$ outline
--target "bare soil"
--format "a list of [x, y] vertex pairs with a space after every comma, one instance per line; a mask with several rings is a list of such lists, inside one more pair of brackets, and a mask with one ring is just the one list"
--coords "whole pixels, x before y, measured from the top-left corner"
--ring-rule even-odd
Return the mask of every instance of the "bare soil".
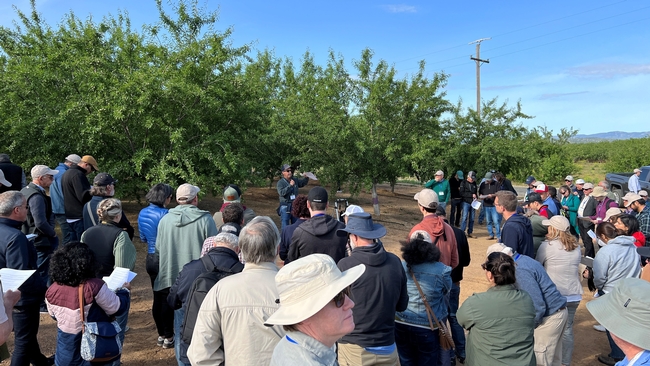
[[[122, 360], [124, 365], [176, 365], [173, 349], [164, 349], [156, 346], [157, 335], [151, 313], [152, 293], [149, 279], [145, 269], [146, 247], [139, 241], [136, 230], [135, 243], [138, 255], [135, 271], [139, 274], [132, 283], [132, 301], [128, 324], [130, 328], [126, 335]], [[398, 184], [392, 194], [388, 185], [378, 187], [381, 216], [373, 215], [373, 219], [387, 228], [388, 233], [383, 242], [387, 250], [399, 255], [399, 240], [404, 240], [412, 227], [421, 220], [421, 216], [413, 199], [413, 195], [420, 189], [416, 186]], [[585, 285], [585, 294], [576, 315], [574, 326], [575, 344], [572, 365], [597, 365], [596, 354], [610, 352], [605, 333], [596, 332], [592, 327], [596, 323], [584, 305], [593, 298]], [[480, 265], [485, 257], [486, 248], [495, 241], [487, 241], [488, 236], [485, 226], [475, 225], [474, 233], [479, 238], [469, 240], [473, 262], [464, 270], [464, 279], [461, 283], [460, 303], [473, 293], [486, 291], [487, 283]], [[280, 227], [280, 220], [276, 213], [278, 202], [276, 188], [248, 188], [244, 195], [244, 205], [253, 208], [258, 215], [269, 215]], [[42, 314], [38, 339], [42, 352], [47, 356], [54, 354], [56, 342], [56, 322], [47, 315]], [[369, 192], [363, 192], [352, 199], [346, 192], [337, 194], [337, 198], [348, 198], [350, 204], [358, 204], [367, 211], [372, 213], [372, 199]], [[124, 209], [133, 226], [137, 228], [137, 216], [142, 206], [135, 202], [124, 202]], [[198, 206], [213, 213], [219, 209], [222, 203], [220, 197], [205, 197]], [[306, 194], [315, 183], [311, 180], [309, 185], [301, 189], [300, 193]], [[10, 352], [13, 348], [13, 338], [8, 343]], [[0, 365], [9, 365], [9, 361], [5, 360]], [[335, 215], [332, 207], [331, 214]]]

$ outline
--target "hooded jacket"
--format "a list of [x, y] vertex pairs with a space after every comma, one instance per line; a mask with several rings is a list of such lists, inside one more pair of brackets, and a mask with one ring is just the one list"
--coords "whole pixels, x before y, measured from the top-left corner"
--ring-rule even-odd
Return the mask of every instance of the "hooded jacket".
[[345, 257], [347, 237], [344, 233], [337, 233], [337, 230], [345, 228], [343, 223], [326, 214], [321, 214], [311, 218], [300, 225], [296, 228], [292, 236], [287, 258], [288, 262], [294, 261], [299, 258], [316, 253], [326, 254], [330, 256], [337, 262]]
[[598, 290], [608, 293], [612, 291], [617, 282], [623, 279], [631, 277], [639, 277], [641, 272], [640, 257], [636, 252], [636, 248], [634, 244], [635, 240], [633, 236], [619, 236], [611, 240], [597, 252], [593, 262], [594, 284]]
[[511, 248], [518, 253], [525, 255], [531, 258], [535, 258], [535, 251], [533, 239], [533, 231], [531, 221], [526, 217], [520, 214], [515, 213], [511, 217], [507, 219], [501, 230], [501, 237], [502, 243]]
[[159, 272], [154, 284], [154, 291], [159, 291], [171, 287], [176, 279], [183, 266], [192, 260], [200, 258], [201, 251], [204, 240], [217, 234], [216, 226], [209, 212], [200, 209], [193, 205], [185, 204], [172, 208], [159, 222], [156, 243], [156, 251], [159, 255]]
[[412, 228], [407, 239], [417, 230], [425, 230], [430, 236], [434, 242], [438, 236], [437, 246], [441, 252], [440, 260], [439, 261], [453, 269], [458, 266], [459, 262], [458, 248], [454, 232], [450, 225], [446, 224], [441, 217], [432, 214], [424, 217], [423, 220]]
[[69, 168], [68, 166], [63, 163], [59, 163], [55, 170], [59, 172], [54, 175], [52, 183], [50, 187], [50, 195], [52, 202], [53, 213], [59, 215], [65, 214], [63, 193], [61, 185], [61, 179], [63, 175]]
[[389, 346], [395, 343], [394, 331], [395, 313], [406, 310], [409, 298], [406, 283], [406, 276], [400, 260], [396, 255], [386, 252], [381, 242], [377, 241], [374, 245], [354, 248], [350, 257], [345, 258], [338, 262], [339, 270], [344, 271], [359, 264], [364, 264], [366, 269], [362, 276], [350, 286], [350, 297], [355, 303], [353, 310], [355, 329], [341, 339], [341, 343], [350, 343], [365, 347]]

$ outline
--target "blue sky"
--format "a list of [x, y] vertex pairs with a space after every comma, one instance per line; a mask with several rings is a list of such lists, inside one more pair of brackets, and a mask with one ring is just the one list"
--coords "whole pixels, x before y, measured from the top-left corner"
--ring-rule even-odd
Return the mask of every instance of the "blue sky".
[[[329, 48], [342, 55], [350, 66], [365, 47], [372, 48], [377, 60], [381, 58], [394, 65], [403, 77], [417, 70], [418, 60], [425, 59], [428, 74], [443, 71], [451, 75], [446, 90], [448, 99], [455, 103], [461, 97], [465, 106], [476, 107], [476, 80], [475, 63], [468, 58], [475, 52], [475, 46], [468, 43], [481, 38], [493, 37], [481, 45], [481, 58], [491, 60], [481, 68], [482, 99], [486, 100], [496, 97], [513, 105], [521, 99], [524, 112], [536, 118], [522, 122], [528, 127], [545, 126], [554, 131], [570, 126], [586, 134], [618, 130], [629, 132], [650, 130], [650, 2], [642, 0], [576, 1], [551, 1], [538, 2], [516, 1], [404, 1], [226, 1], [202, 0], [199, 4], [220, 12], [219, 28], [234, 27], [232, 40], [235, 45], [250, 43], [257, 49], [272, 48], [277, 56], [290, 57], [296, 64], [307, 49], [324, 65]], [[157, 22], [157, 13], [154, 0], [122, 0], [102, 1], [80, 0], [37, 0], [37, 8], [49, 24], [57, 24], [66, 12], [72, 11], [81, 18], [91, 15], [97, 20], [109, 13], [116, 14], [118, 9], [127, 10], [135, 27]], [[16, 17], [10, 3], [23, 10], [29, 10], [29, 0], [2, 0], [0, 4], [0, 25], [10, 26]]]

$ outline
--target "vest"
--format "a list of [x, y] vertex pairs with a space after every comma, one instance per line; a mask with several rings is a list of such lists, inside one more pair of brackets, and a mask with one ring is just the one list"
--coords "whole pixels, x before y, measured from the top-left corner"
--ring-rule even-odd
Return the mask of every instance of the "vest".
[[10, 162], [4, 162], [0, 164], [0, 170], [2, 170], [5, 176], [5, 179], [13, 185], [11, 187], [7, 187], [3, 185], [0, 189], [0, 193], [13, 190], [18, 191], [22, 188], [23, 171], [21, 167]]
[[44, 199], [46, 212], [45, 212], [48, 222], [52, 216], [52, 211], [51, 198], [42, 190], [33, 183], [30, 183], [20, 191], [25, 196], [27, 203], [27, 220], [23, 223], [22, 232], [26, 234], [34, 234], [38, 235], [34, 240], [34, 247], [46, 247], [52, 245], [48, 237], [35, 227], [34, 217], [33, 216], [30, 207], [30, 199], [35, 195], [39, 195]]
[[98, 278], [101, 278], [105, 276], [110, 276], [115, 266], [115, 259], [113, 252], [114, 244], [117, 238], [122, 232], [124, 231], [113, 223], [104, 223], [92, 227], [85, 231], [84, 236], [84, 242], [93, 252], [100, 265], [100, 269], [98, 272]]

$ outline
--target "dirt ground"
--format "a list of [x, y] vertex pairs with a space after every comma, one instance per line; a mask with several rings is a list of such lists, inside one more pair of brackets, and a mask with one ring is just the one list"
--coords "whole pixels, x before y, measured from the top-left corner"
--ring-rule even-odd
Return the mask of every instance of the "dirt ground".
[[[138, 275], [132, 283], [132, 301], [128, 324], [130, 328], [126, 335], [122, 360], [124, 365], [175, 365], [174, 351], [156, 347], [157, 334], [151, 313], [152, 293], [149, 279], [145, 269], [146, 248], [137, 238], [137, 229], [134, 241], [137, 251], [137, 260], [135, 270]], [[379, 200], [381, 207], [381, 216], [372, 218], [387, 228], [388, 233], [383, 242], [387, 250], [399, 255], [399, 240], [403, 240], [414, 225], [422, 219], [412, 196], [419, 190], [417, 186], [398, 184], [392, 194], [389, 186], [379, 186]], [[605, 333], [596, 332], [592, 327], [596, 322], [586, 309], [585, 303], [593, 299], [585, 285], [585, 294], [576, 315], [574, 327], [575, 339], [575, 346], [572, 365], [595, 365], [599, 364], [595, 357], [598, 353], [610, 351]], [[464, 270], [464, 279], [461, 283], [461, 302], [473, 293], [486, 291], [487, 283], [480, 266], [485, 257], [486, 248], [495, 241], [487, 241], [488, 236], [485, 226], [475, 225], [474, 233], [479, 238], [469, 240], [473, 262]], [[268, 215], [280, 226], [280, 221], [275, 211], [278, 203], [276, 188], [248, 188], [243, 196], [243, 203], [255, 210], [258, 215]], [[38, 339], [42, 352], [47, 356], [54, 354], [56, 342], [56, 323], [49, 316], [42, 314]], [[337, 198], [349, 198], [349, 203], [359, 205], [368, 212], [372, 212], [372, 200], [369, 192], [363, 192], [354, 199], [344, 192], [337, 194]], [[142, 206], [134, 202], [124, 202], [124, 209], [133, 226], [137, 228], [137, 216]], [[198, 206], [213, 213], [221, 207], [221, 198], [205, 197]], [[318, 183], [311, 181], [307, 187], [301, 188], [300, 193], [308, 194], [309, 188]], [[10, 351], [14, 348], [11, 338], [8, 342]], [[1, 365], [9, 365], [9, 361], [4, 361]], [[334, 215], [333, 207], [330, 213]]]

